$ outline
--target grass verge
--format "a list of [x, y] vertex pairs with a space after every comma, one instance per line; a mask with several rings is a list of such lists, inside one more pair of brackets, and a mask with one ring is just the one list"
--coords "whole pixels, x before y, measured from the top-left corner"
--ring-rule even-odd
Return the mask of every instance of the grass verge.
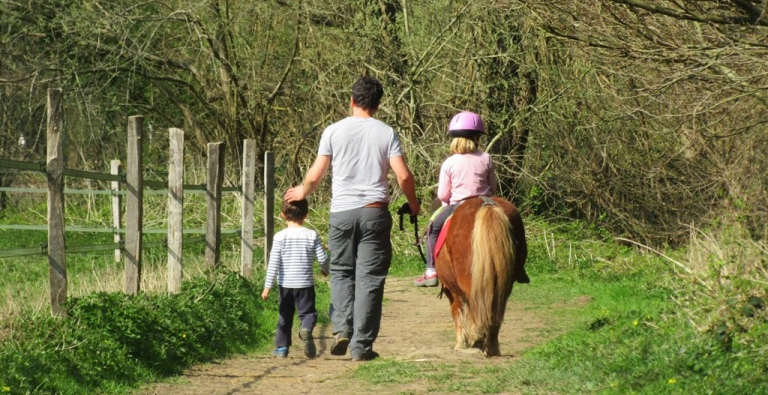
[[232, 272], [221, 271], [208, 278], [198, 278], [186, 283], [181, 294], [144, 294], [134, 297], [119, 293], [95, 293], [86, 297], [69, 299], [67, 306], [69, 316], [59, 319], [36, 315], [28, 319], [17, 319], [0, 345], [0, 388], [7, 393], [54, 393], [69, 394], [122, 392], [139, 384], [179, 373], [190, 365], [237, 352], [249, 351], [270, 340], [272, 328], [261, 321], [265, 315], [259, 295], [260, 287]]
[[[511, 302], [523, 305], [546, 318], [549, 328], [531, 335], [539, 344], [525, 351], [520, 357], [490, 364], [420, 362], [383, 359], [358, 367], [354, 376], [383, 392], [404, 393], [397, 388], [427, 388], [434, 393], [615, 394], [768, 394], [768, 353], [764, 341], [768, 332], [768, 319], [758, 297], [746, 299], [757, 303], [745, 303], [743, 298], [729, 297], [713, 301], [710, 297], [690, 298], [699, 291], [696, 282], [692, 285], [686, 272], [655, 255], [643, 254], [612, 242], [595, 242], [595, 235], [565, 234], [531, 238], [528, 268], [534, 283], [515, 287]], [[710, 317], [700, 311], [712, 310], [711, 303], [722, 304], [718, 316]], [[529, 234], [547, 235], [533, 223]], [[514, 325], [514, 317], [508, 317], [504, 325]], [[686, 252], [667, 252], [682, 255]]]

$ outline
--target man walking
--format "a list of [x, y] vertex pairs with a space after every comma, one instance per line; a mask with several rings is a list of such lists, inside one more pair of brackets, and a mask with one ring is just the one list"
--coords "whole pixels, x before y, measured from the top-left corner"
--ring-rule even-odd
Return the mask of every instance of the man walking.
[[361, 77], [353, 84], [351, 99], [352, 115], [327, 127], [322, 134], [316, 160], [308, 171], [303, 184], [289, 189], [284, 196], [286, 201], [302, 200], [316, 191], [328, 169], [332, 168], [332, 192], [328, 244], [331, 255], [331, 319], [333, 324], [334, 340], [331, 350], [332, 355], [345, 355], [348, 347], [353, 361], [365, 361], [379, 357], [373, 349], [380, 327], [384, 286], [392, 258], [390, 235], [392, 224], [392, 217], [388, 209], [389, 191], [387, 178], [390, 169], [395, 173], [398, 183], [407, 198], [412, 216], [419, 213], [414, 177], [405, 162], [399, 140], [392, 127], [374, 118], [383, 95], [383, 88], [379, 81], [371, 77]]

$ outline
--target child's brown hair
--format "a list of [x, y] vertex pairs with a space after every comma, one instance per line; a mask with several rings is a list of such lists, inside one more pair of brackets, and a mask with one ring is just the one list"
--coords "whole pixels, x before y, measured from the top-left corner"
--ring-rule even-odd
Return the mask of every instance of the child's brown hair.
[[308, 214], [308, 203], [306, 199], [301, 200], [289, 202], [284, 200], [281, 207], [281, 211], [285, 216], [286, 220], [293, 221], [298, 221], [302, 220], [306, 218]]

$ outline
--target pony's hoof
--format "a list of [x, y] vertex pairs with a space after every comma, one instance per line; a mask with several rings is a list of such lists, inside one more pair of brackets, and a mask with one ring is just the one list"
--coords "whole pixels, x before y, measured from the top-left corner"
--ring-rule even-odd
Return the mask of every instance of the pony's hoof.
[[456, 351], [463, 354], [484, 355], [480, 352], [482, 351], [476, 348], [455, 348], [455, 352]]

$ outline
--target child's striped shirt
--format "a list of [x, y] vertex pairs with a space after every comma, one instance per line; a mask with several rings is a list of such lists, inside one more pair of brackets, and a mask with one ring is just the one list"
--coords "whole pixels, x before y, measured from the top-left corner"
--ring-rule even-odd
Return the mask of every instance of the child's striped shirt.
[[280, 231], [274, 235], [265, 281], [265, 288], [271, 288], [276, 278], [278, 284], [285, 288], [303, 288], [315, 286], [312, 267], [315, 256], [325, 273], [328, 272], [327, 255], [323, 249], [318, 234], [313, 230], [302, 227], [290, 227]]

